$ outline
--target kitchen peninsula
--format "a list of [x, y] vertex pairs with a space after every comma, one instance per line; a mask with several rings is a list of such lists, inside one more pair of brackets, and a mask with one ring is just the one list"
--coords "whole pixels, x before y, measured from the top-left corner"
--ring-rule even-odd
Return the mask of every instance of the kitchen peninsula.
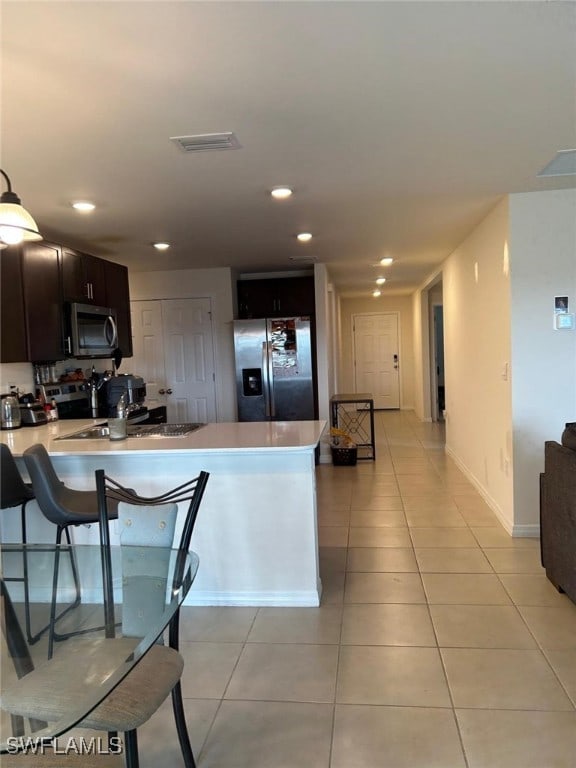
[[[23, 474], [27, 478], [22, 452], [30, 445], [41, 442], [49, 453], [59, 476], [68, 486], [79, 489], [94, 489], [94, 471], [101, 468], [121, 484], [135, 488], [141, 495], [156, 495], [191, 479], [202, 470], [209, 471], [210, 477], [192, 539], [192, 548], [200, 557], [198, 576], [186, 600], [189, 605], [314, 606], [319, 604], [321, 589], [318, 568], [315, 467], [315, 449], [325, 427], [325, 421], [210, 423], [187, 435], [175, 437], [130, 437], [122, 442], [103, 439], [57, 439], [98, 423], [98, 419], [56, 422], [41, 426], [1, 432], [0, 440], [9, 446]], [[55, 528], [42, 518], [34, 501], [28, 507], [28, 541], [53, 542]], [[18, 514], [3, 516], [3, 536], [5, 540], [19, 540]], [[98, 526], [73, 529], [74, 540], [78, 543], [98, 543]], [[114, 522], [110, 530], [114, 541], [117, 534]]]

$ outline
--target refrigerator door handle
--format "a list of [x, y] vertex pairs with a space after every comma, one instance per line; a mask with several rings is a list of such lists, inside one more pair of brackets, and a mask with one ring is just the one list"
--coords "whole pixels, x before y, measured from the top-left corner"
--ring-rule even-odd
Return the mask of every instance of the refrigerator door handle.
[[268, 342], [267, 345], [268, 377], [269, 385], [270, 418], [272, 419], [276, 418], [274, 386], [273, 354], [272, 347], [272, 342]]
[[265, 415], [267, 419], [270, 419], [272, 414], [272, 403], [271, 388], [269, 364], [269, 345], [266, 341], [262, 343], [262, 369], [263, 387], [265, 403]]

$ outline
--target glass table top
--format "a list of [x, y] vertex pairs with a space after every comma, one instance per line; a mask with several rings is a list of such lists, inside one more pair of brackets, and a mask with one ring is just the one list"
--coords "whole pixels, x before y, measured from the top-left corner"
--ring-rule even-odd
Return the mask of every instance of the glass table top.
[[[0, 548], [1, 601], [0, 670], [0, 752], [14, 752], [19, 739], [50, 739], [65, 733], [86, 717], [128, 674], [157, 641], [162, 642], [163, 633], [175, 616], [193, 582], [199, 563], [197, 555], [192, 552], [179, 558], [177, 550], [153, 547], [111, 546], [113, 601], [112, 621], [105, 627], [104, 595], [100, 546], [93, 545], [73, 546], [2, 544]], [[57, 671], [58, 675], [59, 715], [51, 722], [14, 715], [14, 703], [25, 687], [28, 697]], [[58, 548], [60, 563], [56, 616], [61, 615], [55, 626], [57, 638], [53, 645], [53, 657], [48, 659], [48, 635], [54, 566]], [[71, 553], [76, 563], [80, 596], [78, 601], [72, 565]], [[70, 689], [70, 696], [60, 694]], [[29, 607], [26, 611], [26, 591]]]

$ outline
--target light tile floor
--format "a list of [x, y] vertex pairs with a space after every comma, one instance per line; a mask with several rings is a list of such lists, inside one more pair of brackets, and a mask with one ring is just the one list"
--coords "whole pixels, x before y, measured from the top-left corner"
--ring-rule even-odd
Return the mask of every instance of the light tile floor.
[[[319, 535], [324, 596], [320, 608], [184, 608], [181, 647], [186, 661], [183, 685], [187, 715], [199, 768], [576, 768], [576, 607], [548, 583], [540, 566], [538, 540], [510, 538], [479, 494], [445, 453], [443, 426], [421, 423], [410, 412], [377, 412], [377, 460], [352, 467], [318, 466]], [[142, 768], [182, 767], [169, 704], [139, 731]]]

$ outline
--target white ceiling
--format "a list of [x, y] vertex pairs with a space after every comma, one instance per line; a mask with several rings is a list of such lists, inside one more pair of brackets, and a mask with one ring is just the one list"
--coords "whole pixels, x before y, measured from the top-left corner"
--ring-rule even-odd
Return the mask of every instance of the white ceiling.
[[[289, 257], [310, 255], [327, 264], [333, 281], [345, 295], [369, 295], [380, 270], [373, 265], [386, 254], [395, 257], [384, 292], [409, 292], [445, 258], [505, 193], [574, 186], [574, 176], [547, 180], [535, 176], [558, 150], [576, 148], [576, 5], [572, 2], [138, 2], [70, 2], [3, 0], [1, 10], [2, 62], [1, 165], [44, 235], [141, 270], [234, 266], [243, 271], [286, 270], [299, 265]], [[172, 136], [235, 131], [242, 149], [185, 155], [169, 140]], [[279, 183], [292, 185], [296, 193], [288, 202], [273, 202], [268, 191]], [[93, 214], [80, 216], [69, 205], [73, 199], [91, 199], [99, 206]], [[149, 244], [160, 239], [173, 243], [168, 253], [158, 254]], [[293, 236], [308, 230], [317, 236], [304, 247]]]

